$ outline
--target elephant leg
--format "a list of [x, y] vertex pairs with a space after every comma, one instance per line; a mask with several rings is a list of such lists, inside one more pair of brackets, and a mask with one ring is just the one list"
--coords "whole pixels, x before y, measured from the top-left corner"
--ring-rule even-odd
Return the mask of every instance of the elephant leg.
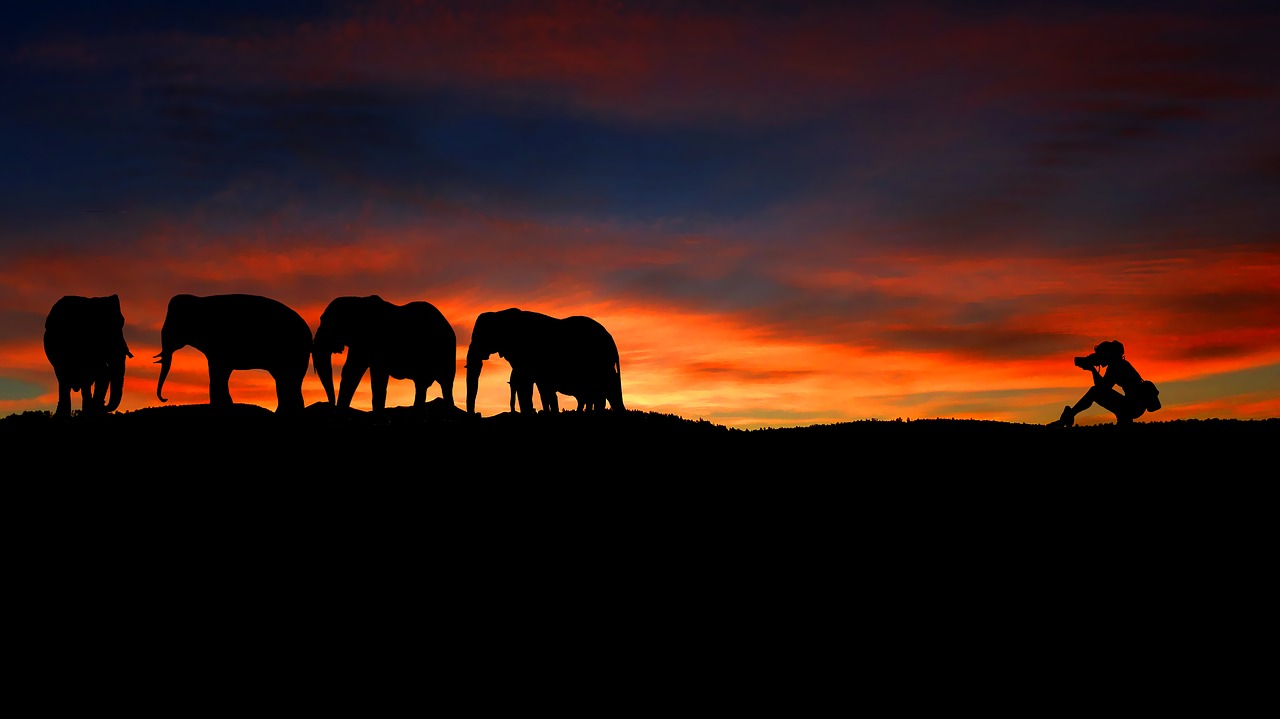
[[513, 367], [509, 379], [511, 398], [511, 411], [514, 412], [518, 403], [520, 414], [530, 414], [534, 412], [532, 398], [534, 383], [529, 377], [526, 370]]
[[59, 380], [58, 387], [58, 399], [55, 411], [55, 416], [62, 417], [69, 417], [71, 413], [71, 389], [69, 385]]
[[83, 411], [87, 414], [97, 414], [102, 412], [104, 404], [95, 394], [87, 390], [83, 394]]
[[276, 385], [277, 407], [277, 414], [300, 412], [305, 406], [302, 391], [303, 378], [289, 377], [282, 377], [272, 374]]
[[453, 392], [453, 383], [454, 385], [453, 373], [445, 377], [437, 380], [444, 400], [451, 406], [456, 406], [454, 401]]
[[370, 378], [372, 397], [372, 406], [374, 411], [380, 411], [385, 408], [387, 391], [389, 380], [389, 373], [381, 370], [370, 370]]
[[515, 380], [513, 378], [513, 385], [515, 388], [519, 404], [519, 409], [522, 414], [532, 414], [536, 411], [533, 406], [533, 401], [532, 397], [533, 391], [533, 383], [526, 383], [514, 384]]
[[352, 358], [348, 356], [348, 361], [343, 365], [337, 403], [337, 407], [341, 409], [349, 408], [356, 389], [368, 368], [368, 366], [360, 362], [351, 362]]
[[109, 382], [105, 376], [96, 379], [93, 385], [91, 401], [92, 411], [99, 412], [105, 409], [105, 398]]
[[230, 367], [219, 362], [210, 361], [209, 366], [209, 380], [210, 402], [211, 406], [230, 406], [233, 402], [229, 389], [229, 381], [232, 371]]
[[423, 379], [425, 380], [414, 380], [415, 390], [414, 407], [423, 407], [426, 403], [426, 393], [432, 381]]

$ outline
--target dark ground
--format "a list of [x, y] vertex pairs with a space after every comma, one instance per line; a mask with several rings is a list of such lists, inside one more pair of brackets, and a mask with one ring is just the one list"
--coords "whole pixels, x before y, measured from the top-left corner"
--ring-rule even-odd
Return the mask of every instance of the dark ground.
[[1148, 421], [1122, 428], [1111, 424], [1067, 428], [973, 420], [861, 421], [787, 429], [735, 430], [704, 421], [641, 411], [471, 417], [437, 399], [423, 409], [391, 407], [381, 419], [359, 409], [337, 413], [322, 403], [309, 406], [299, 418], [285, 418], [256, 405], [236, 405], [220, 412], [206, 405], [175, 405], [58, 421], [45, 412], [29, 412], [0, 418], [0, 450], [13, 458], [31, 458], [30, 474], [74, 479], [92, 475], [96, 459], [123, 458], [127, 467], [146, 467], [154, 481], [175, 479], [194, 469], [196, 475], [289, 482], [328, 479], [438, 483], [538, 480], [542, 482], [614, 482], [641, 474], [658, 483], [686, 480], [701, 482], [863, 480], [870, 478], [940, 481], [950, 477], [1013, 480], [1073, 479], [1078, 482], [1143, 481], [1168, 473], [1200, 471], [1247, 475], [1253, 461], [1269, 461], [1280, 431], [1280, 419]]
[[982, 516], [1003, 523], [1069, 521], [1074, 531], [1091, 517], [1125, 522], [1124, 516], [1211, 510], [1217, 502], [1242, 501], [1272, 483], [1280, 421], [1191, 420], [1061, 428], [976, 420], [863, 421], [789, 429], [733, 430], [712, 423], [640, 411], [470, 417], [437, 399], [424, 409], [391, 408], [381, 417], [355, 410], [337, 413], [321, 402], [288, 419], [253, 404], [217, 411], [206, 405], [168, 406], [58, 421], [46, 413], [29, 412], [0, 419], [0, 441], [10, 496], [65, 504], [95, 514], [107, 507], [125, 513], [169, 507], [155, 516], [266, 518], [388, 531], [396, 527], [437, 527], [457, 522], [493, 522], [543, 533], [563, 524], [686, 526], [690, 532], [718, 524], [783, 528], [792, 533], [873, 526], [903, 519], [942, 527]]
[[900, 705], [945, 698], [947, 705], [1096, 707], [1110, 688], [1197, 703], [1182, 687], [1203, 685], [1206, 656], [1246, 680], [1229, 638], [1253, 636], [1267, 592], [1278, 420], [1155, 422], [1062, 429], [969, 420], [877, 421], [747, 432], [650, 412], [471, 417], [437, 408], [390, 410], [384, 419], [315, 405], [294, 421], [246, 404], [220, 414], [200, 404], [56, 421], [43, 412], [0, 419], [10, 646], [25, 670], [10, 678], [56, 695], [68, 663], [182, 689], [199, 676], [235, 684], [290, 681], [313, 700], [357, 679], [397, 689], [443, 685], [474, 703], [514, 691], [521, 704], [670, 707], [677, 696], [709, 708], [738, 703], [783, 712], [876, 696]]

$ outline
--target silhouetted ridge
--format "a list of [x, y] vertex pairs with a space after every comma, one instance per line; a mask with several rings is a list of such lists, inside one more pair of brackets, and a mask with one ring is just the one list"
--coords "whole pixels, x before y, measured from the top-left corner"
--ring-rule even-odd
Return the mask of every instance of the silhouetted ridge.
[[[108, 414], [76, 413], [64, 419], [47, 412], [25, 412], [0, 419], [0, 438], [7, 454], [40, 457], [50, 471], [70, 471], [62, 461], [70, 452], [81, 458], [136, 455], [137, 461], [178, 471], [228, 469], [243, 476], [380, 476], [398, 459], [414, 481], [434, 481], [443, 476], [535, 477], [549, 471], [607, 482], [634, 475], [662, 482], [679, 476], [721, 480], [772, 477], [778, 481], [838, 480], [858, 483], [872, 478], [1011, 477], [1034, 483], [1050, 477], [1076, 477], [1083, 482], [1099, 482], [1111, 473], [1123, 480], [1187, 472], [1197, 461], [1248, 465], [1280, 438], [1280, 420], [1183, 420], [1075, 427], [1071, 433], [1039, 425], [963, 419], [867, 420], [802, 427], [741, 430], [670, 414], [632, 410], [522, 414], [472, 415], [438, 397], [420, 407], [388, 407], [380, 413], [314, 403], [293, 417], [248, 404], [162, 406]], [[1095, 470], [1083, 473], [1061, 459], [1087, 453]]]

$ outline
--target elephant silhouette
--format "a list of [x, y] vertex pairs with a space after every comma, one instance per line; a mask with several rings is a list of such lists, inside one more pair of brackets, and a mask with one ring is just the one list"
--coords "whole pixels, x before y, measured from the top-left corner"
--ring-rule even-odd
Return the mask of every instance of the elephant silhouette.
[[466, 358], [467, 392], [467, 413], [474, 414], [478, 384], [484, 363], [495, 351], [511, 365], [510, 388], [518, 399], [521, 413], [533, 413], [532, 393], [534, 385], [538, 387], [544, 411], [558, 411], [557, 392], [579, 399], [579, 408], [603, 410], [607, 405], [616, 410], [624, 410], [620, 373], [619, 353], [613, 337], [598, 321], [586, 316], [559, 318], [517, 308], [481, 313], [474, 324]]
[[[534, 382], [533, 385], [538, 389], [543, 411], [558, 411], [558, 402], [555, 396], [556, 392], [550, 387]], [[511, 412], [515, 412], [517, 407], [517, 388], [523, 385], [518, 371], [512, 370], [508, 383], [510, 387], [509, 407]], [[575, 411], [591, 411], [597, 409], [604, 409], [603, 405], [598, 405], [593, 401], [586, 401], [582, 398], [576, 397], [577, 405]]]
[[124, 319], [118, 294], [104, 297], [64, 296], [55, 302], [46, 319], [43, 340], [45, 354], [53, 368], [58, 384], [58, 398], [54, 416], [69, 417], [72, 410], [71, 392], [81, 392], [81, 411], [87, 414], [114, 412], [122, 400], [126, 358], [133, 358], [123, 334]]
[[[424, 407], [428, 388], [438, 382], [444, 399], [455, 407], [453, 389], [456, 372], [457, 339], [454, 329], [438, 308], [426, 301], [415, 301], [399, 306], [376, 295], [363, 297], [339, 297], [332, 300], [324, 311], [312, 345], [312, 365], [325, 389], [329, 404], [349, 409], [355, 390], [367, 370], [370, 376], [373, 410], [380, 413], [385, 407], [389, 378], [413, 380], [415, 388], [414, 407]], [[349, 350], [342, 372], [339, 390], [335, 399], [332, 372], [332, 355], [345, 349]]]
[[233, 404], [229, 389], [230, 374], [235, 370], [265, 369], [276, 382], [277, 414], [300, 412], [304, 407], [302, 387], [311, 357], [312, 335], [309, 325], [297, 312], [278, 300], [257, 295], [233, 294], [202, 296], [179, 294], [170, 299], [161, 333], [161, 352], [154, 356], [161, 366], [156, 395], [163, 403], [162, 389], [170, 368], [173, 353], [188, 345], [205, 354], [209, 367], [210, 406], [225, 407]]

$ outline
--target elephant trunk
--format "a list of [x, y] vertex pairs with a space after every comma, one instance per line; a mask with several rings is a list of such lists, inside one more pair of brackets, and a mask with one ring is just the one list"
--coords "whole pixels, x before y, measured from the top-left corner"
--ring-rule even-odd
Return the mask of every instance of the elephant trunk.
[[109, 413], [116, 410], [122, 400], [125, 369], [125, 359], [133, 357], [126, 343], [122, 340], [122, 351], [118, 359], [118, 366], [114, 369], [109, 381], [109, 391], [108, 402], [104, 410]]
[[484, 358], [480, 354], [469, 351], [466, 363], [466, 410], [468, 414], [475, 414], [475, 402], [478, 388], [478, 384], [482, 369]]
[[113, 368], [112, 374], [109, 380], [109, 393], [105, 411], [109, 413], [115, 411], [118, 407], [122, 399], [122, 395], [124, 371], [124, 366], [123, 357], [117, 368]]
[[626, 410], [625, 406], [623, 402], [620, 371], [620, 365], [615, 362], [614, 368], [611, 374], [611, 382], [607, 398], [610, 405], [613, 409], [620, 410]]
[[168, 401], [161, 394], [163, 385], [169, 372], [172, 358], [172, 352], [165, 352], [164, 351], [154, 356], [160, 358], [156, 363], [161, 365], [156, 392], [158, 399], [163, 403]]

